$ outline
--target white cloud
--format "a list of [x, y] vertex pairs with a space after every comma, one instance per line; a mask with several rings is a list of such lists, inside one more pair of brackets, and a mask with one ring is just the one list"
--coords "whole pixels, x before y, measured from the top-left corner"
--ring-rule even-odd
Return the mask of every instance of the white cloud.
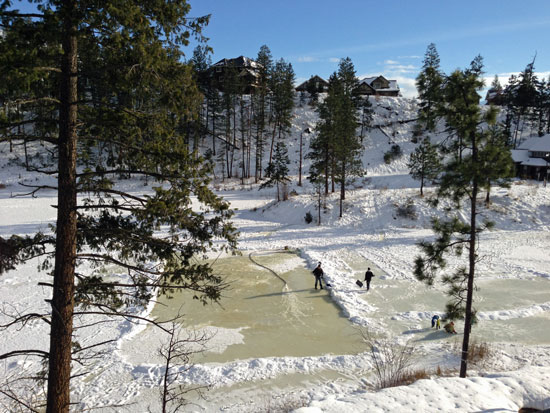
[[410, 73], [416, 73], [418, 72], [418, 68], [416, 66], [412, 65], [391, 65], [387, 67], [386, 67], [385, 71], [391, 73], [401, 74]]
[[409, 98], [416, 97], [418, 94], [415, 83], [416, 82], [415, 78], [412, 78], [400, 76], [397, 76], [393, 78], [398, 81], [397, 82], [399, 86], [402, 96]]
[[389, 65], [399, 65], [400, 63], [400, 62], [392, 60], [386, 60], [385, 59], [384, 64]]
[[330, 63], [331, 62], [334, 63], [338, 63], [340, 60], [340, 58], [332, 57], [328, 59]]
[[309, 56], [301, 56], [297, 58], [298, 63], [299, 62], [306, 63], [315, 62], [319, 61], [319, 59], [315, 57]]

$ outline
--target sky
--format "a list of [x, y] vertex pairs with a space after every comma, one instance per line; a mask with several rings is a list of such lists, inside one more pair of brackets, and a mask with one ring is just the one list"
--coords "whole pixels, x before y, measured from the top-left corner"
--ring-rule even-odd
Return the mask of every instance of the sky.
[[441, 68], [447, 73], [467, 66], [478, 53], [484, 58], [487, 87], [497, 73], [503, 84], [512, 73], [520, 72], [536, 55], [535, 70], [546, 78], [550, 72], [550, 0], [526, 0], [521, 2], [504, 0], [462, 0], [458, 1], [432, 0], [342, 0], [338, 2], [325, 0], [190, 0], [192, 16], [211, 14], [211, 20], [203, 33], [210, 39], [208, 43], [213, 49], [212, 62], [242, 55], [255, 58], [261, 45], [268, 45], [275, 60], [282, 58], [291, 63], [295, 71], [297, 84], [316, 74], [327, 79], [335, 71], [341, 58], [351, 57], [359, 77], [379, 75], [398, 80], [403, 95], [409, 97], [415, 95], [414, 80], [421, 68], [428, 43], [435, 43], [441, 59]]

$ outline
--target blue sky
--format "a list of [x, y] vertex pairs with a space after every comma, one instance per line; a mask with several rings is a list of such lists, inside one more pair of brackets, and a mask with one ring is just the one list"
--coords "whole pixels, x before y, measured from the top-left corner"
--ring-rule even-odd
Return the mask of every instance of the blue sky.
[[211, 21], [205, 32], [214, 51], [212, 61], [242, 55], [255, 58], [260, 47], [266, 43], [276, 59], [283, 58], [293, 64], [298, 83], [316, 74], [326, 78], [336, 70], [340, 58], [351, 57], [359, 76], [382, 74], [389, 79], [397, 79], [405, 96], [414, 95], [414, 79], [419, 72], [428, 43], [435, 43], [440, 55], [442, 69], [448, 73], [457, 68], [464, 68], [478, 53], [484, 57], [487, 85], [497, 73], [503, 82], [513, 73], [523, 70], [536, 54], [535, 69], [547, 78], [550, 67], [550, 0], [509, 1], [505, 0], [380, 0], [342, 0], [338, 1], [316, 0], [191, 0], [192, 16], [212, 14]]

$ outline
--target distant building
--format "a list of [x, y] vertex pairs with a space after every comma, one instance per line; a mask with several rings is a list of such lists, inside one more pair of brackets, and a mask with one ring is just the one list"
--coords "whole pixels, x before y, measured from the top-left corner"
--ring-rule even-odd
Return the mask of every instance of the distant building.
[[527, 139], [520, 144], [517, 149], [511, 151], [513, 160], [516, 165], [517, 176], [531, 179], [544, 180], [545, 176], [548, 177], [548, 173], [550, 170], [550, 133], [541, 137], [535, 137]]
[[487, 105], [491, 105], [500, 106], [504, 104], [504, 92], [502, 88], [496, 89], [498, 88], [490, 88], [487, 92], [485, 99]]
[[[201, 77], [202, 81], [205, 82], [223, 92], [231, 76], [235, 75], [235, 80], [240, 90], [239, 93], [249, 94], [253, 94], [258, 84], [260, 64], [248, 57], [241, 56], [230, 59], [225, 58], [210, 66]], [[229, 72], [234, 70], [234, 73]]]
[[394, 96], [395, 97], [400, 96], [400, 90], [396, 80], [389, 80], [384, 77], [380, 75], [381, 76], [363, 78], [359, 80], [359, 87], [358, 91], [360, 95], [390, 96]]
[[319, 76], [315, 75], [308, 80], [302, 83], [294, 89], [298, 92], [311, 92], [322, 93], [327, 92], [329, 84], [326, 80]]

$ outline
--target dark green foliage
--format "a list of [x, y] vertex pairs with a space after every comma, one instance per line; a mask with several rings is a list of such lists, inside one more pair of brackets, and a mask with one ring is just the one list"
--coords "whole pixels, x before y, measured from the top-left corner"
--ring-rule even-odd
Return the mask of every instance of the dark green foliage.
[[311, 223], [313, 221], [313, 217], [311, 213], [311, 212], [308, 211], [305, 216], [304, 219], [307, 224]]
[[264, 135], [267, 121], [270, 115], [268, 102], [269, 86], [269, 80], [273, 67], [273, 60], [271, 52], [267, 45], [262, 45], [258, 53], [256, 61], [259, 65], [259, 74], [257, 90], [253, 97], [254, 124], [256, 131], [256, 156], [255, 183], [261, 178], [265, 144], [266, 140]]
[[320, 119], [316, 127], [317, 135], [310, 143], [311, 152], [307, 155], [312, 161], [310, 172], [310, 180], [318, 182], [324, 178], [325, 184], [325, 194], [329, 189], [329, 176], [333, 182], [340, 183], [340, 216], [342, 216], [343, 205], [346, 185], [351, 177], [363, 175], [363, 171], [360, 158], [362, 147], [360, 140], [356, 133], [358, 123], [358, 116], [357, 111], [361, 102], [356, 94], [358, 81], [355, 76], [355, 70], [350, 59], [341, 59], [338, 72], [330, 76], [327, 96], [323, 102], [318, 105], [318, 111]]
[[397, 204], [396, 207], [396, 215], [399, 217], [415, 220], [419, 217], [418, 216], [413, 200], [409, 198], [402, 204]]
[[435, 44], [431, 43], [428, 47], [425, 56], [422, 70], [416, 80], [416, 86], [418, 91], [420, 103], [419, 116], [418, 122], [427, 130], [434, 130], [436, 125], [440, 105], [442, 96], [441, 92], [443, 84], [443, 77], [440, 68], [440, 59]]
[[[483, 87], [482, 74], [482, 59], [478, 56], [472, 62], [469, 68], [455, 71], [446, 79], [440, 113], [452, 134], [446, 145], [448, 155], [441, 171], [437, 193], [437, 200], [432, 201], [435, 206], [439, 200], [447, 198], [452, 204], [446, 211], [449, 218], [443, 221], [433, 218], [432, 227], [435, 234], [435, 240], [431, 242], [422, 241], [419, 245], [423, 254], [415, 259], [415, 275], [417, 279], [433, 286], [437, 276], [441, 276], [441, 281], [446, 287], [451, 300], [447, 306], [447, 315], [450, 319], [465, 318], [465, 326], [461, 362], [460, 377], [466, 377], [470, 329], [475, 320], [475, 310], [473, 306], [473, 293], [475, 286], [476, 264], [478, 260], [479, 234], [494, 226], [489, 222], [478, 222], [478, 197], [481, 190], [494, 182], [501, 184], [505, 183], [511, 167], [511, 157], [505, 155], [505, 147], [494, 128], [496, 116], [494, 108], [483, 114], [480, 109], [478, 91]], [[467, 255], [467, 265], [451, 270], [446, 269], [446, 256], [451, 253], [460, 257], [464, 251]], [[469, 219], [462, 219], [464, 204], [469, 207]]]
[[292, 112], [294, 107], [294, 83], [295, 75], [291, 64], [281, 59], [276, 62], [272, 72], [269, 83], [272, 96], [273, 108], [273, 120], [274, 126], [278, 133], [278, 138], [281, 139], [283, 135], [288, 133], [291, 123]]
[[393, 144], [388, 152], [384, 153], [384, 162], [389, 165], [392, 161], [402, 156], [403, 155], [402, 150], [400, 146], [396, 144]]
[[259, 189], [276, 185], [277, 189], [277, 201], [280, 201], [280, 185], [290, 182], [288, 175], [289, 170], [287, 165], [291, 162], [288, 157], [288, 152], [286, 146], [283, 141], [278, 141], [276, 145], [275, 152], [273, 159], [266, 169], [265, 176], [269, 179], [261, 185]]
[[440, 158], [437, 150], [437, 146], [431, 143], [429, 137], [426, 137], [410, 156], [408, 166], [412, 177], [417, 180], [420, 180], [421, 185], [420, 190], [421, 195], [423, 195], [423, 188], [426, 180], [434, 181], [437, 177], [441, 168]]
[[[219, 299], [223, 284], [210, 268], [192, 263], [216, 247], [214, 241], [221, 240], [220, 249], [233, 250], [236, 246], [236, 231], [230, 221], [232, 214], [228, 203], [213, 193], [208, 185], [211, 166], [190, 148], [202, 98], [197, 86], [193, 65], [184, 63], [182, 48], [188, 44], [190, 35], [204, 41], [200, 32], [210, 17], [187, 18], [190, 7], [186, 1], [156, 2], [145, 1], [89, 2], [75, 1], [36, 1], [41, 17], [31, 19], [4, 12], [9, 2], [1, 6], [0, 69], [4, 80], [0, 84], [0, 106], [10, 110], [0, 110], [0, 140], [30, 143], [44, 155], [30, 160], [29, 169], [58, 177], [58, 219], [54, 230], [56, 239], [39, 233], [33, 236], [1, 239], [2, 258], [0, 273], [40, 254], [46, 268], [51, 265], [54, 284], [52, 300], [50, 361], [48, 411], [68, 411], [73, 317], [76, 312], [85, 318], [88, 311], [124, 315], [128, 305], [147, 305], [155, 288], [165, 291], [183, 288], [195, 291], [196, 297], [204, 302]], [[119, 184], [120, 178], [146, 178], [154, 190], [127, 192]], [[123, 279], [104, 278], [104, 268], [117, 268]], [[192, 198], [202, 205], [202, 209], [192, 208]]]

